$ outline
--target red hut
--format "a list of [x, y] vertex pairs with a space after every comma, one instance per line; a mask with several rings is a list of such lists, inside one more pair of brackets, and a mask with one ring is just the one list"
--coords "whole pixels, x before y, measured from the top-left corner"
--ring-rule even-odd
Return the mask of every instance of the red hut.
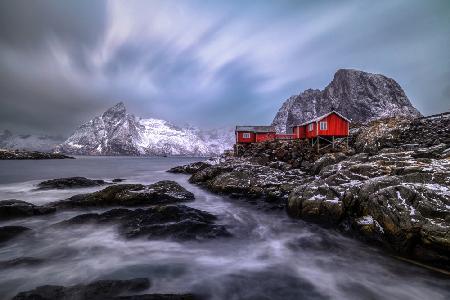
[[349, 136], [349, 132], [350, 120], [346, 118], [342, 115], [335, 111], [331, 111], [331, 112], [308, 121], [302, 124], [293, 127], [293, 133], [296, 134], [296, 137], [301, 139], [304, 138], [311, 139], [313, 145], [316, 144], [319, 150], [319, 140], [322, 139], [331, 144], [334, 149], [335, 143], [335, 138], [343, 138]]
[[325, 137], [347, 137], [349, 134], [349, 130], [350, 120], [346, 118], [342, 115], [336, 111], [335, 110], [299, 125], [295, 127], [300, 132], [302, 126], [304, 129], [306, 138]]
[[267, 140], [271, 140], [275, 139], [276, 133], [274, 126], [236, 126], [235, 134], [236, 136], [236, 143], [247, 143], [262, 142]]

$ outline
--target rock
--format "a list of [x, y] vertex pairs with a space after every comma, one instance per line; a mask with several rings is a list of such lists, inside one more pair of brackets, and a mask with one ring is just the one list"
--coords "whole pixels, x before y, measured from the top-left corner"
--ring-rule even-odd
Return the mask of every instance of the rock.
[[61, 300], [66, 299], [89, 300], [121, 299], [115, 297], [125, 293], [131, 293], [140, 292], [149, 288], [151, 284], [147, 278], [136, 278], [129, 280], [100, 280], [84, 285], [81, 284], [67, 287], [54, 285], [46, 285], [38, 287], [33, 290], [19, 293], [12, 300]]
[[93, 213], [80, 215], [57, 224], [57, 226], [68, 226], [84, 224], [118, 224], [118, 229], [120, 234], [127, 238], [147, 237], [148, 238], [169, 238], [181, 240], [190, 239], [200, 240], [221, 237], [227, 237], [231, 235], [224, 226], [215, 224], [216, 218], [215, 216], [206, 212], [182, 205], [169, 205], [167, 206], [157, 206], [146, 209], [138, 209], [134, 210], [124, 209], [114, 209], [101, 214]]
[[294, 189], [292, 193], [289, 195], [288, 202], [287, 211], [292, 217], [297, 217], [326, 225], [336, 225], [342, 220], [344, 212], [339, 192], [331, 188], [321, 181], [315, 181], [310, 184], [306, 184]]
[[313, 174], [317, 174], [325, 167], [330, 165], [335, 164], [345, 159], [346, 155], [343, 153], [324, 153], [320, 158], [315, 161], [310, 171]]
[[56, 189], [63, 189], [78, 188], [91, 187], [104, 185], [107, 183], [103, 180], [90, 179], [83, 177], [70, 177], [68, 178], [52, 179], [41, 182], [37, 185], [39, 190]]
[[202, 162], [197, 162], [190, 164], [182, 166], [177, 166], [172, 168], [167, 171], [173, 173], [193, 174], [210, 166], [211, 166], [211, 164], [204, 162], [200, 161]]
[[13, 200], [4, 200], [0, 201], [0, 220], [7, 220], [17, 218], [27, 217], [41, 215], [49, 214], [55, 212], [56, 210], [55, 208], [44, 206], [37, 206], [33, 204], [24, 201], [12, 199]]
[[120, 178], [116, 178], [112, 180], [113, 183], [117, 183], [125, 181], [125, 179]]
[[0, 243], [5, 242], [14, 238], [22, 234], [27, 231], [32, 230], [28, 228], [21, 226], [2, 226], [4, 227], [0, 227]]
[[147, 186], [140, 184], [121, 184], [110, 186], [102, 190], [93, 193], [76, 195], [64, 200], [50, 203], [49, 206], [60, 208], [104, 207], [111, 206], [137, 206], [165, 204], [190, 201], [194, 200], [194, 195], [174, 181], [161, 181]]
[[30, 160], [53, 159], [74, 159], [74, 157], [72, 157], [57, 153], [49, 153], [34, 151], [18, 150], [14, 150], [0, 149], [0, 160]]
[[45, 260], [39, 258], [29, 257], [20, 257], [18, 258], [17, 258], [5, 261], [0, 261], [0, 267], [3, 268], [11, 268], [23, 266], [36, 266], [42, 264]]

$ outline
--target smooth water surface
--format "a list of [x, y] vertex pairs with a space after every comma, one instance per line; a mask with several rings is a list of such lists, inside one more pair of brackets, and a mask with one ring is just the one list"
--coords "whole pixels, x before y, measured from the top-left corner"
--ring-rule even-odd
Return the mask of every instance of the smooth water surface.
[[337, 232], [298, 220], [292, 220], [282, 211], [261, 211], [243, 201], [215, 195], [187, 182], [188, 176], [165, 172], [168, 168], [199, 160], [193, 158], [80, 157], [75, 160], [0, 161], [0, 199], [18, 199], [40, 204], [69, 197], [76, 194], [94, 191], [101, 188], [49, 191], [35, 191], [35, 185], [42, 180], [73, 176], [82, 176], [98, 179], [126, 178], [126, 183], [134, 182], [147, 184], [166, 179], [175, 180], [195, 194], [196, 200], [186, 205], [213, 213], [219, 217], [218, 223], [226, 225], [233, 237], [200, 242], [176, 242], [168, 240], [126, 240], [120, 237], [113, 226], [88, 226], [54, 230], [47, 226], [82, 213], [78, 211], [65, 211], [52, 215], [4, 222], [0, 222], [0, 226], [11, 225], [22, 225], [34, 229], [32, 236], [18, 238], [0, 246], [0, 261], [24, 256], [45, 259], [45, 263], [34, 266], [22, 266], [0, 270], [0, 299], [9, 299], [18, 292], [46, 284], [71, 285], [88, 282], [99, 279], [129, 279], [139, 277], [149, 277], [154, 285], [145, 293], [178, 293], [191, 292], [203, 295], [209, 299], [414, 299], [450, 299], [450, 278], [389, 257], [383, 252], [343, 236]]

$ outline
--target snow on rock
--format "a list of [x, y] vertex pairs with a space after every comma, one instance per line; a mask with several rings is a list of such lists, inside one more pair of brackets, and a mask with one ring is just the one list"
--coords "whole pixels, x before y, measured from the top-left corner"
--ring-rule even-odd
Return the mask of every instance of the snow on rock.
[[192, 127], [180, 128], [167, 121], [153, 118], [148, 119], [138, 118], [126, 112], [125, 105], [121, 102], [99, 116], [82, 125], [63, 143], [56, 148], [60, 152], [82, 155], [171, 155], [194, 156], [207, 156], [221, 154], [224, 150], [232, 148], [234, 137], [232, 130], [216, 130], [202, 131], [197, 128]]
[[348, 69], [341, 69], [336, 72], [332, 81], [324, 90], [309, 89], [298, 95], [292, 96], [286, 100], [276, 115], [272, 123], [278, 132], [282, 132], [289, 131], [289, 127], [293, 125], [299, 124], [329, 112], [334, 109], [353, 121], [354, 122], [366, 122], [382, 118], [398, 116], [409, 116], [416, 117], [421, 115], [418, 110], [413, 107], [403, 90], [395, 80], [379, 74], [373, 74], [361, 71]]

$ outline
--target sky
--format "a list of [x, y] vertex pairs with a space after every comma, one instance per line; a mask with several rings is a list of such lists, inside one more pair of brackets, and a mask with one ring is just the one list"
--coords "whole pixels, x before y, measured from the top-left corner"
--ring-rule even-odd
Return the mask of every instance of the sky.
[[450, 0], [417, 0], [267, 1], [170, 1], [34, 0], [0, 0], [0, 128], [20, 133], [39, 133], [68, 136], [78, 126], [120, 101], [124, 102], [129, 112], [141, 117], [161, 118], [179, 125], [190, 124], [207, 128], [231, 126], [238, 124], [269, 124], [284, 101], [289, 97], [309, 88], [322, 89], [331, 81], [337, 69], [352, 68], [374, 73], [380, 73], [395, 79], [403, 88], [413, 105], [426, 115], [450, 110]]

